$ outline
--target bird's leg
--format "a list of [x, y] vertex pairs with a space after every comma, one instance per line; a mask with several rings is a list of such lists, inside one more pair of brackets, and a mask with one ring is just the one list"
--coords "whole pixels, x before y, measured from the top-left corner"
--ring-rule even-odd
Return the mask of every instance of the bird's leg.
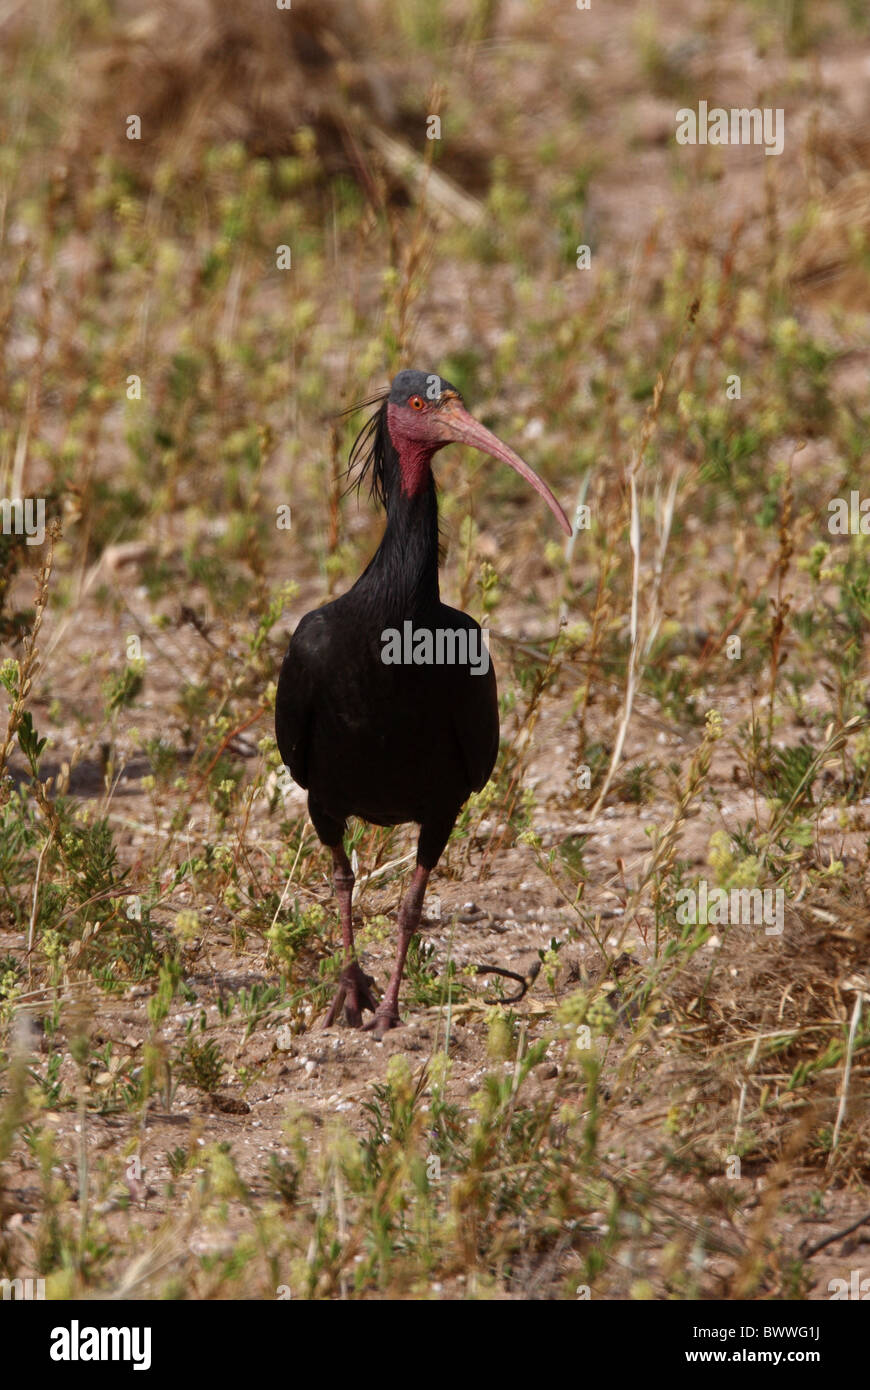
[[375, 1013], [375, 1018], [366, 1025], [366, 1029], [374, 1032], [379, 1039], [387, 1031], [401, 1024], [398, 1009], [398, 996], [407, 953], [411, 939], [419, 926], [425, 892], [430, 871], [418, 864], [410, 886], [401, 904], [398, 917], [399, 933], [398, 948], [395, 966], [383, 998]]
[[361, 1027], [363, 1008], [374, 1012], [377, 1006], [372, 991], [374, 980], [363, 972], [356, 959], [352, 920], [352, 896], [355, 881], [351, 864], [342, 845], [332, 847], [334, 887], [339, 906], [343, 943], [344, 965], [337, 990], [324, 1023], [324, 1027], [330, 1027], [335, 1021], [344, 1005], [345, 1017], [349, 1027]]

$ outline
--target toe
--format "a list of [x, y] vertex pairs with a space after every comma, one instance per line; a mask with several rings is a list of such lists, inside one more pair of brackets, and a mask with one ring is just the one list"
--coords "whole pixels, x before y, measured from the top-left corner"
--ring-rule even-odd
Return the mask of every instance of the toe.
[[388, 1031], [401, 1026], [401, 1021], [397, 1013], [377, 1011], [374, 1018], [365, 1026], [367, 1031], [371, 1031], [377, 1040], [381, 1040]]
[[327, 1029], [333, 1025], [340, 1014], [345, 1001], [346, 992], [344, 986], [340, 985], [333, 999], [322, 1026]]

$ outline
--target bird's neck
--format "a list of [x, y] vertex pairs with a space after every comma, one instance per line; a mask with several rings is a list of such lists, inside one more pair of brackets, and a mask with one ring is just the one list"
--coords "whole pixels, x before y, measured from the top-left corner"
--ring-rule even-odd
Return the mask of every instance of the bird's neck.
[[363, 578], [377, 589], [380, 603], [388, 608], [390, 617], [396, 621], [421, 616], [439, 603], [438, 560], [438, 517], [435, 484], [431, 472], [410, 496], [399, 485], [391, 488], [387, 498], [387, 525], [381, 542]]

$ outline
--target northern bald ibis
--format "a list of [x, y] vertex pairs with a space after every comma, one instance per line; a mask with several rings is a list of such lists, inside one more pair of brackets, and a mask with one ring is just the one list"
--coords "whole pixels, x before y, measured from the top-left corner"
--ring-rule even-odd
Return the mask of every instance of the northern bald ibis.
[[[304, 616], [293, 633], [279, 678], [276, 705], [276, 738], [282, 758], [296, 782], [308, 791], [308, 809], [319, 840], [331, 849], [345, 958], [339, 988], [324, 1024], [331, 1025], [344, 1007], [347, 1024], [359, 1028], [366, 1008], [375, 1014], [367, 1026], [379, 1036], [399, 1024], [399, 989], [409, 943], [419, 924], [428, 877], [440, 858], [458, 814], [470, 794], [485, 787], [494, 766], [500, 741], [496, 680], [477, 622], [440, 601], [438, 572], [439, 546], [436, 490], [431, 465], [436, 452], [451, 442], [465, 443], [512, 467], [543, 497], [568, 536], [572, 531], [563, 510], [540, 477], [512, 450], [466, 411], [459, 391], [437, 374], [405, 369], [398, 374], [354, 444], [350, 463], [370, 479], [373, 496], [386, 508], [387, 522], [381, 543], [365, 571], [347, 593]], [[378, 825], [420, 824], [416, 869], [398, 912], [399, 938], [395, 967], [380, 1003], [356, 958], [352, 921], [353, 871], [342, 841], [350, 815]]]

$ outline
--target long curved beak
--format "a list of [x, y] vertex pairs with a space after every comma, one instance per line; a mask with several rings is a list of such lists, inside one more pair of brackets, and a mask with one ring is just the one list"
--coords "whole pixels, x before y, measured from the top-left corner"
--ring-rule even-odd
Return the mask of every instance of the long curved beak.
[[490, 456], [507, 464], [532, 486], [545, 501], [568, 536], [572, 535], [572, 528], [562, 508], [546, 484], [531, 467], [508, 446], [473, 417], [455, 397], [448, 397], [439, 408], [435, 417], [439, 433], [443, 430], [448, 440], [467, 444]]

